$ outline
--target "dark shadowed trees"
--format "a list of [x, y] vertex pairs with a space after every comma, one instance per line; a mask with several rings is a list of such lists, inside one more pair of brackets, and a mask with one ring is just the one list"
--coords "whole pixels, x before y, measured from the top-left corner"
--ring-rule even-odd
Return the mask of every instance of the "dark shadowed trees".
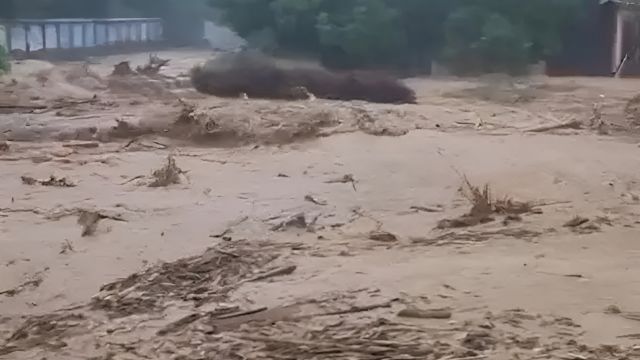
[[319, 55], [325, 64], [338, 67], [386, 66], [397, 67], [425, 66], [429, 60], [437, 58], [450, 64], [457, 72], [468, 73], [491, 71], [518, 72], [527, 64], [552, 55], [563, 49], [563, 34], [581, 17], [582, 0], [539, 0], [533, 1], [511, 0], [404, 0], [400, 1], [388, 0], [208, 0], [212, 5], [222, 11], [224, 21], [242, 35], [250, 37], [255, 33], [271, 34], [276, 47], [282, 51]]

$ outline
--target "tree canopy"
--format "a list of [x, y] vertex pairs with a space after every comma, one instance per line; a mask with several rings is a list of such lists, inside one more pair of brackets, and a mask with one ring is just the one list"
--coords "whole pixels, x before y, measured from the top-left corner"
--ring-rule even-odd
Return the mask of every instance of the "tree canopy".
[[248, 40], [251, 44], [269, 51], [316, 56], [329, 66], [350, 68], [357, 67], [394, 67], [399, 68], [426, 67], [429, 60], [437, 59], [446, 63], [457, 72], [466, 73], [493, 71], [517, 72], [527, 64], [556, 54], [563, 49], [565, 34], [579, 20], [585, 7], [584, 0], [295, 0], [0, 0], [0, 17], [119, 17], [130, 16], [161, 17], [165, 19], [166, 32], [176, 42], [191, 40], [196, 32], [201, 30], [201, 19], [220, 13], [219, 19]]
[[555, 54], [562, 50], [564, 34], [580, 18], [583, 0], [537, 0], [533, 1], [511, 0], [404, 0], [400, 1], [388, 0], [209, 0], [212, 6], [222, 10], [224, 21], [242, 35], [250, 38], [257, 33], [272, 33], [276, 49], [318, 55], [327, 65], [349, 67], [376, 66], [407, 66], [422, 64], [427, 60], [437, 58], [450, 64], [455, 71], [466, 73], [493, 71], [517, 72], [526, 64]]

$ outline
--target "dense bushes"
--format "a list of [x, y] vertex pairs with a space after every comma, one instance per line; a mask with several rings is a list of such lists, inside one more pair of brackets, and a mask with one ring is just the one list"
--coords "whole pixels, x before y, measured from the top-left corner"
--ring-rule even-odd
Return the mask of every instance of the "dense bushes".
[[537, 0], [533, 1], [511, 0], [340, 0], [209, 0], [212, 5], [222, 11], [222, 19], [243, 36], [253, 37], [257, 34], [270, 33], [271, 48], [289, 53], [294, 52], [318, 56], [326, 66], [343, 68], [382, 67], [427, 69], [429, 60], [441, 60], [459, 75], [486, 72], [520, 73], [526, 65], [561, 51], [564, 34], [580, 16], [585, 3], [580, 0]]
[[430, 60], [440, 60], [451, 67], [456, 73], [466, 74], [500, 71], [517, 73], [527, 64], [552, 56], [562, 50], [565, 36], [588, 6], [584, 0], [105, 0], [97, 1], [75, 0], [0, 0], [0, 6], [9, 17], [104, 17], [157, 16], [165, 19], [165, 36], [175, 44], [189, 43], [201, 36], [202, 20], [206, 18], [219, 20], [229, 25], [252, 45], [270, 52], [279, 52], [317, 57], [330, 67], [349, 68], [363, 68], [428, 69]]
[[442, 57], [444, 61], [454, 73], [464, 75], [473, 75], [485, 73], [501, 72], [516, 74], [524, 72], [527, 66], [532, 59], [530, 52], [532, 43], [521, 28], [516, 26], [503, 16], [478, 7], [464, 7], [453, 12], [449, 17], [445, 25], [445, 44]]

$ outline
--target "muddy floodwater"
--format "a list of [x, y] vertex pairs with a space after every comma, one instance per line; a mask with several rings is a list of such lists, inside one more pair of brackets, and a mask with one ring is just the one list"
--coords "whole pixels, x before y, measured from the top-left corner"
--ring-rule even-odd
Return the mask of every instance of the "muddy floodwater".
[[639, 80], [584, 78], [510, 78], [498, 75], [466, 80], [420, 78], [404, 80], [417, 94], [417, 104], [391, 105], [313, 99], [293, 101], [240, 98], [224, 99], [196, 93], [189, 83], [189, 69], [212, 55], [204, 51], [162, 51], [158, 56], [171, 61], [157, 74], [110, 75], [114, 65], [126, 60], [134, 70], [148, 61], [148, 54], [96, 58], [83, 64], [30, 61], [15, 64], [13, 73], [0, 79], [0, 359], [447, 359], [640, 359], [640, 119]]

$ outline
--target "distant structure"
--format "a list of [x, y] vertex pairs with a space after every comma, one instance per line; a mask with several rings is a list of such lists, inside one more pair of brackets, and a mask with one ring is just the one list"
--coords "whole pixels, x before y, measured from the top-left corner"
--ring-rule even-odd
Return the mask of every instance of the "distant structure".
[[163, 41], [163, 21], [158, 18], [124, 18], [102, 19], [77, 19], [28, 19], [0, 20], [0, 45], [4, 46], [15, 58], [42, 58], [97, 54], [117, 52], [123, 49], [141, 49]]
[[612, 74], [619, 76], [640, 76], [640, 0], [601, 0], [602, 6], [608, 7], [609, 15], [613, 24], [613, 30], [610, 34], [612, 66], [611, 65]]
[[547, 74], [554, 76], [615, 76], [640, 77], [640, 0], [585, 0], [584, 5], [587, 15], [585, 19], [571, 34], [567, 34], [565, 41], [565, 47], [561, 54], [547, 61]]

